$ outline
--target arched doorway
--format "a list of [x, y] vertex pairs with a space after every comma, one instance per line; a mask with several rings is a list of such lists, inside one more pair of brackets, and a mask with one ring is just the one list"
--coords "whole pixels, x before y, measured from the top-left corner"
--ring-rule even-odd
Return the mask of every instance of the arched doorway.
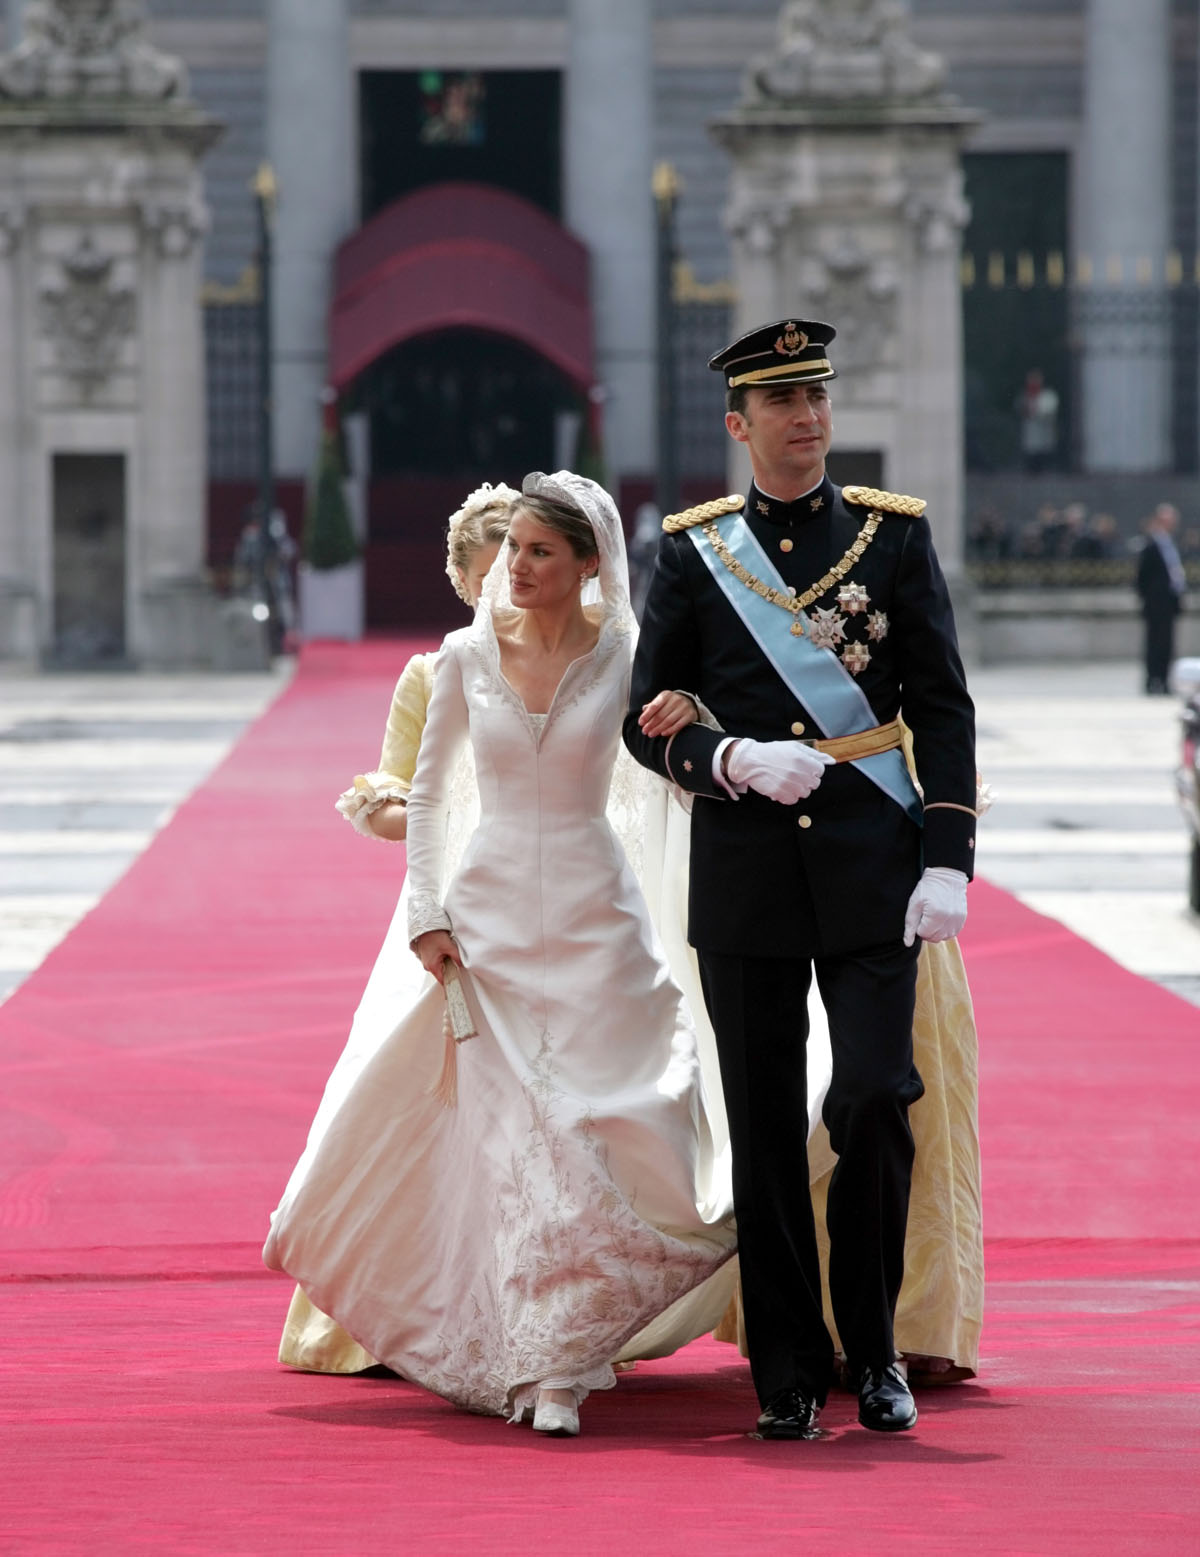
[[330, 326], [331, 377], [345, 405], [366, 413], [371, 431], [371, 477], [368, 496], [367, 615], [373, 629], [446, 623], [453, 605], [430, 584], [439, 577], [445, 517], [483, 480], [516, 482], [524, 471], [571, 461], [592, 383], [592, 332], [587, 253], [557, 221], [519, 196], [478, 184], [450, 184], [419, 191], [384, 209], [339, 249]]
[[573, 463], [583, 414], [579, 395], [564, 374], [544, 357], [508, 337], [455, 328], [402, 343], [372, 364], [356, 383], [352, 402], [368, 416], [371, 475], [368, 498], [367, 624], [377, 629], [406, 626], [429, 613], [438, 624], [453, 614], [452, 598], [419, 581], [440, 578], [442, 537], [447, 516], [483, 481], [518, 483], [527, 470]]

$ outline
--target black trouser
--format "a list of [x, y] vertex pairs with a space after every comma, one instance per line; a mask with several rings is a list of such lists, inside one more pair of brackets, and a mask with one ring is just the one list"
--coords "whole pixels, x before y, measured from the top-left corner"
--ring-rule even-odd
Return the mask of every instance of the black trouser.
[[[820, 1274], [808, 1174], [806, 1072], [808, 960], [744, 958], [700, 951], [699, 960], [706, 1003], [715, 1031], [732, 1143], [734, 1192], [746, 1333], [756, 1391], [764, 1404], [782, 1389], [799, 1387], [823, 1404], [832, 1374], [833, 1344], [824, 1322]], [[892, 1324], [901, 1281], [913, 1152], [907, 1109], [924, 1091], [912, 1057], [912, 1033], [918, 949], [896, 942], [848, 956], [815, 959], [816, 979], [829, 1019], [834, 1070], [822, 1113], [838, 1159], [827, 1202], [831, 1299], [842, 1344], [852, 1369], [884, 1367], [894, 1359]]]
[[1166, 689], [1172, 656], [1175, 624], [1175, 612], [1166, 609], [1145, 615], [1145, 665], [1147, 690], [1157, 691]]

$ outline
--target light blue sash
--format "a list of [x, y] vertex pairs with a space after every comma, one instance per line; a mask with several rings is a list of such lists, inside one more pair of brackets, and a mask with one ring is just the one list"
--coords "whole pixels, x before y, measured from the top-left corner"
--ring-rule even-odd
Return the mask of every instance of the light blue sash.
[[[687, 532], [717, 583], [782, 681], [829, 737], [855, 734], [876, 727], [880, 722], [860, 688], [832, 650], [815, 647], [807, 633], [811, 623], [803, 613], [785, 612], [740, 581], [725, 565], [705, 538], [699, 525]], [[923, 821], [923, 808], [900, 748], [854, 760], [853, 765], [903, 808], [919, 826]], [[714, 522], [730, 552], [752, 575], [784, 595], [788, 589], [742, 515], [728, 515]], [[807, 631], [803, 637], [791, 634], [793, 619], [802, 620]]]

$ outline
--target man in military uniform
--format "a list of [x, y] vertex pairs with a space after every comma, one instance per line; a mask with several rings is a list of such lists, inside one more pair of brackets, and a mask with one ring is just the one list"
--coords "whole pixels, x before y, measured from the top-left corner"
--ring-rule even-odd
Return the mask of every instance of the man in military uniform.
[[[716, 1036], [731, 1134], [746, 1334], [765, 1438], [811, 1437], [834, 1370], [834, 1348], [823, 1318], [820, 1275], [806, 1164], [806, 999], [813, 972], [829, 1017], [834, 1074], [823, 1112], [838, 1158], [827, 1205], [832, 1307], [866, 1427], [893, 1432], [913, 1426], [917, 1411], [895, 1358], [892, 1323], [901, 1281], [913, 1148], [906, 1110], [924, 1091], [911, 1051], [918, 939], [948, 939], [964, 924], [975, 827], [974, 718], [956, 642], [951, 606], [920, 499], [858, 487], [837, 488], [824, 472], [830, 437], [831, 325], [791, 319], [752, 330], [710, 360], [727, 385], [727, 431], [747, 447], [754, 478], [747, 498], [728, 496], [667, 519], [644, 611], [624, 738], [636, 759], [693, 795], [689, 927]], [[701, 704], [701, 720], [669, 740], [658, 734], [656, 690], [687, 689]], [[902, 760], [899, 715], [912, 730], [919, 792]]]

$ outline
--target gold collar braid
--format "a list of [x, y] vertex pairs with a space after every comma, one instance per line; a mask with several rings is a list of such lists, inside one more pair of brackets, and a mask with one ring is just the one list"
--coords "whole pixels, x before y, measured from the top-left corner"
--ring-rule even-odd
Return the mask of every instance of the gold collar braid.
[[798, 615], [844, 577], [867, 550], [883, 518], [878, 512], [872, 511], [851, 546], [834, 566], [800, 596], [780, 592], [756, 577], [732, 555], [714, 521], [704, 525], [703, 533], [726, 568], [744, 584], [765, 600], [786, 610], [797, 618], [791, 631], [798, 636], [804, 633]]

